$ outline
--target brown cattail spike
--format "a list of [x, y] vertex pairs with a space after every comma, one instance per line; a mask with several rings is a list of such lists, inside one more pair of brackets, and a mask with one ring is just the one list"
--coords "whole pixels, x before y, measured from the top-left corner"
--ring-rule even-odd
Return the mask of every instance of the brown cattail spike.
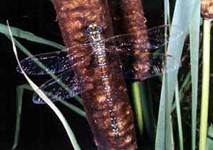
[[133, 63], [133, 67], [135, 71], [135, 76], [140, 78], [140, 76], [145, 76], [148, 71], [149, 71], [150, 65], [149, 57], [149, 53], [146, 53], [150, 50], [147, 47], [148, 44], [149, 46], [149, 40], [146, 23], [146, 19], [144, 15], [143, 6], [141, 0], [122, 0], [118, 1], [120, 2], [123, 18], [123, 24], [125, 28], [126, 32], [132, 34], [131, 40], [134, 40], [134, 43], [132, 47], [133, 49], [133, 55], [135, 59], [135, 61]]
[[[93, 133], [95, 142], [97, 146], [98, 150], [136, 150], [136, 141], [133, 116], [129, 100], [125, 83], [119, 62], [118, 62], [116, 57], [105, 51], [105, 44], [100, 39], [106, 38], [112, 36], [112, 30], [110, 17], [107, 0], [54, 0], [54, 5], [65, 45], [69, 48], [77, 45], [78, 48], [70, 48], [69, 53], [80, 59], [76, 59], [77, 62], [81, 62], [81, 56], [85, 56], [84, 63], [79, 63], [74, 68], [77, 75], [86, 81], [82, 83], [84, 88], [89, 90], [82, 93], [83, 102], [89, 124]], [[85, 42], [88, 42], [89, 39], [90, 44], [88, 48], [80, 45]], [[103, 32], [97, 32], [98, 26], [102, 28]], [[89, 25], [88, 29], [90, 34], [89, 36], [85, 31]], [[92, 51], [91, 55], [87, 56], [88, 52]]]
[[202, 0], [201, 3], [201, 12], [204, 18], [211, 19], [213, 19], [213, 0]]

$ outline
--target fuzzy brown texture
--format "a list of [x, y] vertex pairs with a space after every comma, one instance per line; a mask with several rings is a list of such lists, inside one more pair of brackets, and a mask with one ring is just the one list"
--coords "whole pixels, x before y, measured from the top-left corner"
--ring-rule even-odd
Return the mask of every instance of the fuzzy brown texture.
[[132, 45], [133, 51], [133, 55], [135, 59], [133, 63], [133, 67], [135, 71], [135, 74], [136, 78], [144, 77], [147, 72], [148, 72], [150, 67], [149, 60], [149, 53], [143, 53], [149, 51], [149, 44], [147, 28], [146, 23], [146, 19], [144, 15], [143, 6], [141, 0], [120, 0], [120, 4], [122, 13], [123, 21], [125, 32], [131, 34], [131, 40], [135, 41], [134, 42], [133, 47]]
[[204, 18], [213, 19], [213, 0], [202, 0], [201, 3], [201, 12]]
[[[75, 70], [78, 75], [86, 81], [83, 85], [85, 88], [91, 90], [82, 93], [83, 102], [87, 117], [89, 123], [93, 133], [95, 142], [99, 150], [114, 150], [125, 149], [132, 150], [136, 149], [136, 144], [135, 131], [133, 122], [133, 114], [130, 106], [125, 84], [122, 74], [119, 70], [120, 66], [116, 59], [109, 60], [107, 65], [101, 67], [96, 63], [93, 55], [88, 56], [87, 57], [90, 47], [81, 47], [74, 49], [70, 48], [70, 47], [82, 44], [87, 38], [85, 35], [85, 30], [91, 23], [95, 23], [104, 28], [104, 37], [106, 38], [112, 36], [112, 31], [110, 18], [107, 1], [103, 0], [55, 0], [54, 4], [63, 38], [65, 45], [70, 49], [69, 54], [77, 56], [87, 56], [86, 62], [75, 66]], [[112, 58], [112, 56], [108, 56], [106, 59]]]

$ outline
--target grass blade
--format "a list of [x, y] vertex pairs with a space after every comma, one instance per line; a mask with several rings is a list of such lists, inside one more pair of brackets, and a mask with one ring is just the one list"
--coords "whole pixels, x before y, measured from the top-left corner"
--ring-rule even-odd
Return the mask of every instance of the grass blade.
[[23, 95], [24, 89], [22, 85], [21, 85], [17, 87], [16, 90], [16, 125], [15, 129], [14, 140], [12, 148], [12, 150], [15, 150], [18, 145], [19, 137], [20, 129], [21, 115], [22, 111], [22, 107]]
[[177, 118], [178, 126], [179, 140], [179, 146], [180, 150], [181, 150], [185, 149], [183, 147], [183, 137], [182, 122], [181, 111], [180, 106], [180, 102], [179, 91], [179, 87], [177, 82], [176, 86], [175, 93], [176, 110]]
[[12, 150], [15, 150], [17, 148], [19, 139], [19, 136], [21, 124], [21, 120], [22, 108], [23, 98], [24, 90], [28, 90], [32, 91], [32, 87], [31, 89], [30, 86], [27, 84], [23, 84], [16, 87], [16, 124], [15, 128], [14, 139], [13, 143]]
[[136, 115], [136, 116], [137, 123], [139, 130], [141, 136], [143, 132], [143, 115], [142, 106], [141, 93], [142, 95], [141, 90], [141, 82], [136, 81], [132, 83], [132, 87], [134, 102], [134, 108]]
[[198, 0], [196, 4], [195, 5], [193, 12], [194, 12], [191, 19], [191, 23], [189, 27], [190, 37], [190, 56], [191, 72], [192, 90], [192, 109], [191, 114], [192, 118], [191, 125], [192, 123], [191, 135], [192, 141], [191, 146], [192, 144], [192, 150], [195, 150], [196, 148], [196, 133], [197, 117], [197, 113], [198, 95], [198, 78], [199, 60], [199, 54], [200, 28], [200, 1]]
[[[55, 42], [51, 41], [41, 37], [37, 36], [30, 32], [26, 31], [20, 29], [15, 27], [11, 27], [11, 30], [13, 34], [13, 36], [27, 40], [33, 42], [37, 43], [42, 44], [48, 45], [54, 47], [58, 49], [64, 49], [64, 46]], [[7, 35], [9, 35], [9, 34], [7, 26], [8, 25], [0, 24], [0, 33]]]
[[67, 107], [71, 110], [75, 112], [77, 114], [85, 118], [86, 118], [86, 113], [81, 109], [76, 106], [69, 103], [63, 100], [58, 100], [60, 103]]
[[207, 19], [204, 19], [204, 24], [203, 31], [204, 29], [203, 46], [203, 61], [202, 80], [202, 87], [201, 106], [201, 110], [200, 125], [200, 129], [199, 146], [199, 150], [206, 150], [207, 131], [208, 123], [208, 114], [209, 96], [209, 92], [210, 86], [209, 88], [210, 76], [210, 38], [211, 24], [211, 20]]

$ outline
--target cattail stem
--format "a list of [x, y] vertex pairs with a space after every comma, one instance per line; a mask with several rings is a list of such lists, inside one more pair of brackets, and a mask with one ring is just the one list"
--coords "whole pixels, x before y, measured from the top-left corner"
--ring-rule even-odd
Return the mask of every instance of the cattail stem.
[[176, 110], [177, 118], [178, 128], [179, 138], [178, 136], [179, 140], [179, 148], [180, 150], [184, 150], [183, 143], [183, 135], [182, 122], [181, 111], [180, 104], [180, 100], [179, 87], [178, 82], [176, 83], [175, 96]]
[[201, 108], [201, 112], [200, 129], [199, 146], [199, 150], [206, 150], [206, 143], [208, 120], [208, 108], [209, 92], [210, 86], [209, 88], [210, 76], [210, 36], [211, 24], [211, 20], [207, 19], [204, 19], [204, 25], [203, 30], [204, 34], [203, 43], [203, 61], [202, 80], [202, 89]]
[[136, 119], [139, 131], [142, 136], [143, 130], [143, 119], [142, 106], [142, 102], [141, 98], [142, 94], [141, 89], [141, 82], [135, 81], [137, 82], [133, 82], [132, 84], [132, 88], [134, 101], [134, 108], [136, 115]]

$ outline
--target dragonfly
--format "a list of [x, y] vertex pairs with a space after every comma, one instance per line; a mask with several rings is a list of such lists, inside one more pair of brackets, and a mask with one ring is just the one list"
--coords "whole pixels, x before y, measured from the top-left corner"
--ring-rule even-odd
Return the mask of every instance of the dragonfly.
[[[149, 59], [149, 69], [145, 72], [141, 72], [139, 76], [135, 76], [136, 72], [133, 67], [129, 67], [132, 57], [132, 53], [134, 50], [133, 45], [138, 42], [131, 39], [134, 34], [128, 34], [118, 35], [108, 38], [104, 39], [102, 35], [103, 29], [96, 24], [90, 24], [86, 30], [88, 38], [85, 42], [63, 50], [46, 53], [39, 54], [24, 58], [21, 62], [21, 64], [25, 72], [30, 75], [48, 75], [49, 73], [56, 74], [57, 79], [51, 79], [47, 81], [40, 86], [40, 89], [44, 91], [53, 101], [61, 100], [65, 100], [69, 99], [86, 91], [90, 89], [91, 86], [84, 86], [85, 83], [89, 84], [90, 81], [88, 81], [80, 76], [75, 72], [75, 69], [78, 65], [91, 63], [90, 67], [98, 67], [97, 64], [100, 66], [108, 65], [115, 60], [119, 62], [118, 72], [115, 71], [110, 74], [115, 75], [121, 70], [123, 75], [125, 79], [130, 79], [142, 81], [152, 77], [161, 75], [179, 69], [181, 65], [175, 58], [175, 57], [166, 53], [161, 51], [167, 46], [169, 41], [172, 42], [181, 37], [181, 32], [175, 33], [175, 36], [171, 37], [169, 35], [169, 26], [165, 25], [160, 26], [152, 28], [147, 31], [149, 39], [149, 43], [141, 41], [142, 47], [141, 52], [144, 53], [144, 56], [148, 55]], [[36, 104], [46, 104], [37, 94], [34, 94], [32, 100]], [[87, 49], [83, 56], [76, 53], [69, 54], [69, 50], [73, 50], [77, 51], [81, 49]], [[35, 61], [35, 60], [44, 65], [48, 69], [42, 69]], [[175, 63], [171, 65], [166, 63], [168, 59], [175, 61]], [[144, 52], [144, 49], [149, 50]], [[20, 72], [20, 69], [16, 69]]]

